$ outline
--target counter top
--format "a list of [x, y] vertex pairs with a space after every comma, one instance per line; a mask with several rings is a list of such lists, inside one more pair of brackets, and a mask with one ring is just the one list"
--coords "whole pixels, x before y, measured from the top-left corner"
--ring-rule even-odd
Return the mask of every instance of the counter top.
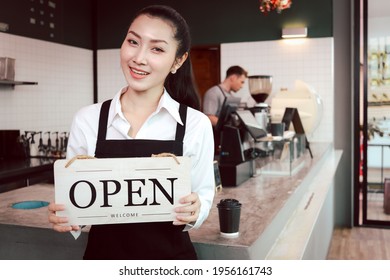
[[[312, 159], [307, 151], [303, 156], [305, 158], [303, 167], [291, 176], [285, 176], [261, 175], [253, 177], [236, 187], [224, 187], [222, 191], [216, 194], [209, 216], [200, 229], [190, 231], [191, 238], [196, 247], [201, 259], [262, 259], [266, 257], [279, 235], [283, 230], [291, 215], [295, 211], [301, 199], [310, 186], [310, 181], [314, 178], [326, 159], [326, 156], [334, 151], [331, 143], [311, 143]], [[231, 239], [220, 236], [217, 203], [224, 198], [233, 198], [238, 200], [242, 203], [239, 236]], [[332, 174], [329, 172], [329, 180], [332, 180]], [[330, 172], [335, 172], [336, 164]], [[322, 178], [325, 183], [328, 179]]]
[[[281, 236], [293, 213], [297, 211], [302, 199], [305, 199], [305, 204], [309, 204], [313, 197], [306, 197], [309, 191], [314, 194], [310, 189], [313, 181], [316, 185], [327, 184], [332, 178], [338, 163], [339, 157], [330, 168], [324, 168], [324, 164], [335, 151], [330, 143], [311, 143], [312, 159], [307, 151], [305, 155], [304, 166], [292, 175], [277, 176], [273, 175], [261, 175], [253, 177], [236, 187], [224, 187], [221, 192], [216, 193], [212, 208], [209, 217], [199, 229], [190, 230], [190, 235], [200, 259], [265, 259], [271, 250], [275, 256], [279, 253], [273, 247]], [[51, 225], [47, 222], [47, 207], [28, 210], [11, 209], [12, 203], [29, 200], [35, 200], [54, 201], [54, 188], [52, 184], [39, 184], [2, 193], [0, 198], [4, 203], [0, 204], [0, 224], [49, 229]], [[240, 227], [240, 237], [230, 239], [221, 236], [219, 230], [218, 211], [216, 205], [223, 198], [235, 198], [242, 203]], [[311, 204], [316, 204], [317, 195]], [[286, 239], [278, 241], [282, 244]], [[319, 179], [323, 183], [318, 183]]]
[[54, 201], [54, 186], [51, 184], [38, 184], [21, 188], [0, 194], [1, 199], [4, 203], [0, 203], [0, 224], [4, 224], [22, 226], [42, 228], [50, 228], [52, 227], [48, 220], [48, 211], [47, 207], [43, 207], [34, 209], [15, 209], [11, 207], [15, 203], [27, 201], [42, 201], [49, 202]]

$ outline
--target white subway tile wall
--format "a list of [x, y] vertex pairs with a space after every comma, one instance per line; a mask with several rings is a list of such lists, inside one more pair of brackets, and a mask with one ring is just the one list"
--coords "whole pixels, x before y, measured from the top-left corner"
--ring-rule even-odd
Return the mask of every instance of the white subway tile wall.
[[[322, 99], [323, 103], [323, 116], [318, 128], [307, 138], [311, 141], [322, 142], [333, 142], [333, 101], [334, 97], [333, 82], [333, 38], [322, 38], [318, 39], [305, 39], [296, 44], [297, 41], [285, 40], [239, 43], [221, 44], [221, 80], [224, 79], [225, 73], [228, 68], [233, 65], [239, 65], [247, 69], [250, 75], [273, 75], [273, 94], [282, 87], [293, 90], [295, 80], [301, 80], [313, 87]], [[118, 90], [122, 86], [126, 84], [122, 74], [119, 62], [119, 49], [103, 50], [98, 51], [98, 75], [99, 101], [103, 101], [112, 97]], [[245, 99], [250, 98], [248, 83], [237, 94]], [[290, 43], [295, 41], [295, 45]]]
[[[323, 101], [323, 116], [318, 128], [307, 138], [311, 141], [322, 142], [333, 142], [333, 130], [334, 126], [333, 109], [334, 96], [333, 77], [333, 38], [322, 38], [312, 39], [307, 38], [296, 40], [281, 40], [256, 42], [230, 43], [221, 45], [221, 80], [225, 78], [226, 70], [233, 65], [239, 65], [248, 71], [249, 75], [273, 75], [273, 89], [270, 98], [282, 88], [288, 88], [288, 90], [293, 90], [295, 80], [301, 80], [314, 88]], [[244, 86], [237, 94], [241, 96], [245, 99], [250, 98], [249, 93], [249, 87], [248, 82]]]
[[41, 131], [69, 131], [74, 113], [83, 106], [93, 103], [93, 74], [92, 51], [84, 49], [4, 33], [0, 33], [0, 57], [10, 57], [15, 59], [15, 80], [38, 82], [38, 85], [21, 85], [13, 87], [0, 86], [0, 129], [18, 129], [22, 132], [26, 130]]
[[98, 50], [98, 101], [101, 102], [113, 98], [119, 89], [127, 84], [122, 71], [120, 64], [120, 49], [111, 49], [107, 50]]

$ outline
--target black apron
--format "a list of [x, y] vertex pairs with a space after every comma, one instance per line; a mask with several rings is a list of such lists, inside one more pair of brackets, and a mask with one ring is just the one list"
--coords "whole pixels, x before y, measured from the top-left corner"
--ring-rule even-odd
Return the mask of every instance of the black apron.
[[[223, 128], [224, 122], [223, 124], [220, 120], [215, 126], [213, 126], [214, 145], [214, 155], [216, 156], [220, 155], [221, 149], [220, 144], [221, 146], [221, 133]], [[222, 93], [224, 97], [223, 103], [218, 105], [222, 108], [221, 109], [219, 113], [220, 114], [225, 103], [228, 97], [227, 96], [220, 85], [217, 85], [218, 89], [219, 88]]]
[[[84, 259], [116, 259], [120, 260], [127, 259], [145, 260], [174, 259], [197, 259], [196, 253], [189, 236], [188, 232], [183, 232], [184, 226], [175, 226], [170, 222], [153, 222], [149, 223], [114, 224], [104, 225], [96, 225], [92, 226], [89, 233], [88, 242], [84, 256]], [[103, 103], [100, 113], [98, 137], [95, 153], [96, 158], [146, 157], [150, 157], [153, 154], [166, 153], [172, 153], [178, 156], [183, 156], [183, 141], [185, 130], [187, 106], [180, 105], [179, 113], [184, 125], [177, 124], [175, 140], [143, 140], [139, 139], [123, 140], [106, 140], [107, 122], [111, 100], [108, 100]]]

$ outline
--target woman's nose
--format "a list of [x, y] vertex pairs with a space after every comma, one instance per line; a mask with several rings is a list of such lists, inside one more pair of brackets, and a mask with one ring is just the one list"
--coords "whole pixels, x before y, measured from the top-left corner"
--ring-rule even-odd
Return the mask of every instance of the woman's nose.
[[134, 55], [133, 60], [135, 63], [139, 64], [143, 64], [145, 65], [147, 61], [147, 57], [146, 52], [143, 48], [138, 48]]

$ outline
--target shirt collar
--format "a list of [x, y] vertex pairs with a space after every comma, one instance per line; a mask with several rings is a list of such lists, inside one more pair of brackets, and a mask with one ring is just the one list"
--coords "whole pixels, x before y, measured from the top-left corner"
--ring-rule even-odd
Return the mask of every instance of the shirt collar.
[[[172, 98], [164, 87], [164, 92], [160, 99], [159, 103], [154, 114], [158, 114], [161, 110], [165, 109], [179, 124], [183, 125], [183, 122], [180, 116], [179, 111], [179, 103]], [[120, 100], [121, 95], [125, 93], [127, 89], [127, 85], [117, 92], [112, 101], [113, 106], [110, 106], [110, 110], [108, 120], [108, 126], [111, 126], [114, 120], [119, 117], [125, 120], [125, 118], [121, 109], [121, 105]]]
[[172, 98], [165, 88], [164, 87], [164, 92], [161, 98], [158, 106], [156, 112], [158, 112], [162, 109], [164, 108], [179, 124], [183, 125], [183, 123], [179, 113], [179, 108], [180, 104]]

